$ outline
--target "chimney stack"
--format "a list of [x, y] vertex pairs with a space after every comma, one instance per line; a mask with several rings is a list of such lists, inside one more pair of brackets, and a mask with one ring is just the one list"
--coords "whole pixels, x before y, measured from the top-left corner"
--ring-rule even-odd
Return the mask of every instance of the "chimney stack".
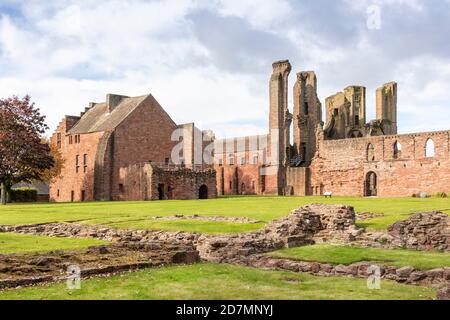
[[113, 94], [107, 94], [106, 97], [106, 107], [108, 112], [111, 113], [120, 103], [124, 98], [129, 98], [126, 96], [119, 95]]

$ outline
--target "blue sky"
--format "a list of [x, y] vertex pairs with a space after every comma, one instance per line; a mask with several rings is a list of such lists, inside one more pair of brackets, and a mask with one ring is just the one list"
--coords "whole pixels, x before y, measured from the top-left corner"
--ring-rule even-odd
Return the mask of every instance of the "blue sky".
[[[0, 96], [31, 94], [33, 99], [46, 115], [52, 130], [65, 114], [78, 114], [92, 101], [104, 101], [106, 93], [137, 95], [152, 93], [178, 123], [195, 121], [200, 128], [214, 130], [218, 136], [228, 136], [264, 133], [267, 127], [268, 101], [268, 81], [273, 60], [290, 59], [293, 69], [290, 79], [290, 97], [292, 110], [292, 87], [297, 71], [316, 70], [321, 101], [349, 85], [363, 85], [367, 87], [368, 119], [374, 119], [375, 89], [384, 83], [396, 80], [399, 84], [399, 128], [402, 133], [450, 129], [450, 40], [450, 0], [302, 0], [270, 0], [260, 1], [244, 0], [102, 1], [75, 0], [37, 1], [0, 0]], [[379, 16], [374, 16], [374, 7]]]

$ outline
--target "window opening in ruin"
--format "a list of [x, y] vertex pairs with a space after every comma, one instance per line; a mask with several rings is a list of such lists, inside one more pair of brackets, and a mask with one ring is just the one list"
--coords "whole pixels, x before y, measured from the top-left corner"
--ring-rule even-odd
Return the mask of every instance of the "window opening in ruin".
[[374, 146], [370, 143], [369, 142], [367, 149], [367, 161], [375, 161], [375, 155]]
[[72, 189], [71, 194], [71, 202], [74, 202], [74, 192]]
[[358, 126], [359, 126], [360, 122], [359, 117], [357, 114], [355, 117], [355, 125]]
[[400, 142], [396, 141], [394, 144], [393, 158], [395, 159], [399, 159], [401, 157], [402, 145], [401, 146]]
[[124, 185], [123, 184], [119, 184], [118, 188], [119, 186], [119, 191], [120, 193], [124, 193]]
[[84, 202], [85, 200], [85, 190], [82, 190], [81, 193], [81, 201]]
[[304, 105], [304, 114], [307, 115], [309, 114], [309, 107], [308, 102], [305, 102]]
[[435, 145], [433, 140], [432, 139], [428, 139], [425, 146], [425, 157], [427, 158], [431, 158], [435, 156]]

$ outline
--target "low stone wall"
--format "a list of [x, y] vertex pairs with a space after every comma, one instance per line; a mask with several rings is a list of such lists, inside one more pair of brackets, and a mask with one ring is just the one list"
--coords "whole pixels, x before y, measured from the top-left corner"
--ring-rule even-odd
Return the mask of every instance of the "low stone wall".
[[41, 235], [57, 237], [68, 237], [93, 238], [108, 241], [115, 243], [143, 242], [165, 241], [174, 244], [181, 244], [193, 246], [200, 234], [181, 232], [153, 231], [149, 230], [126, 230], [116, 229], [93, 225], [84, 225], [68, 223], [51, 223], [49, 224], [28, 225], [18, 226], [0, 226], [0, 232], [12, 232], [17, 233]]
[[412, 216], [408, 219], [404, 221], [400, 221], [395, 223], [388, 228], [388, 234], [391, 238], [390, 241], [392, 245], [399, 247], [420, 250], [435, 250], [450, 251], [450, 218], [447, 214], [440, 212], [433, 212], [431, 213], [418, 213]]
[[[348, 265], [336, 265], [314, 262], [309, 262], [275, 258], [264, 255], [253, 255], [246, 257], [242, 257], [228, 260], [229, 263], [254, 267], [295, 272], [303, 272], [323, 276], [349, 276], [363, 278], [367, 278], [371, 275], [368, 271], [369, 267], [377, 264], [369, 262], [360, 262]], [[382, 278], [394, 281], [401, 283], [428, 286], [441, 286], [450, 283], [450, 268], [442, 268], [430, 270], [417, 270], [409, 266], [399, 267], [380, 265], [376, 265], [380, 268]]]

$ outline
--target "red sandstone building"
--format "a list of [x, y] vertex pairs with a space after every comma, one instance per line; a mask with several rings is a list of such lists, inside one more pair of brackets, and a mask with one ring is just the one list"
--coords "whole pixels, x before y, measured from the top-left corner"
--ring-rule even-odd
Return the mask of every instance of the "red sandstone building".
[[215, 171], [209, 166], [193, 166], [193, 148], [186, 147], [182, 156], [182, 163], [175, 165], [171, 162], [171, 152], [179, 142], [171, 139], [173, 132], [182, 128], [184, 143], [189, 143], [197, 130], [193, 124], [177, 125], [151, 95], [130, 98], [123, 96], [108, 94], [105, 103], [92, 103], [79, 117], [65, 116], [50, 140], [60, 149], [65, 162], [60, 176], [50, 187], [50, 199], [57, 202], [80, 201], [179, 199], [211, 198], [216, 196], [216, 180]]
[[[317, 95], [317, 79], [314, 72], [299, 72], [293, 88], [294, 105], [292, 114], [288, 107], [288, 78], [292, 68], [288, 60], [274, 63], [269, 85], [269, 133], [265, 135], [215, 140], [211, 133], [198, 131], [193, 124], [177, 125], [151, 95], [133, 98], [108, 94], [105, 103], [92, 103], [80, 117], [66, 116], [52, 137], [52, 143], [59, 147], [65, 160], [65, 165], [61, 175], [50, 187], [50, 200], [56, 201], [123, 200], [184, 199], [209, 198], [219, 195], [251, 194], [266, 195], [321, 195], [331, 191], [334, 195], [391, 197], [396, 196], [410, 196], [420, 193], [432, 194], [450, 191], [450, 131], [397, 135], [397, 84], [392, 82], [384, 85], [376, 91], [376, 119], [366, 122], [366, 88], [359, 86], [351, 86], [325, 100], [326, 123], [322, 122], [322, 105]], [[214, 161], [209, 165], [203, 155], [206, 149], [213, 149]], [[180, 146], [181, 165], [173, 159], [174, 150]], [[172, 137], [175, 130], [183, 130], [181, 140]]]

